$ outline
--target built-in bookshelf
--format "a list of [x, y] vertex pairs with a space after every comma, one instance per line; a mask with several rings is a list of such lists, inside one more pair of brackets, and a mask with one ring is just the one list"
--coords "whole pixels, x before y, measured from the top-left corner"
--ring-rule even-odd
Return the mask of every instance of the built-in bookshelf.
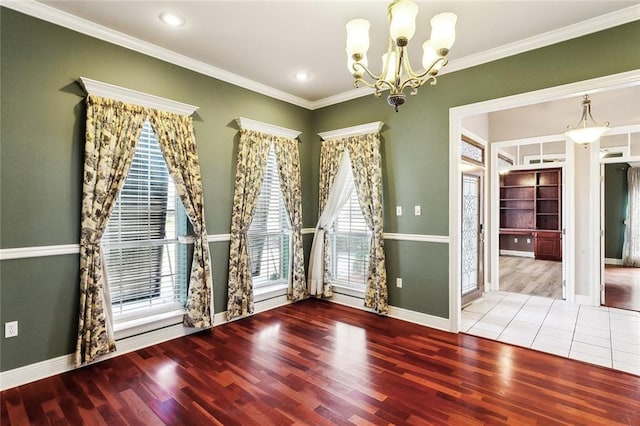
[[[561, 260], [561, 199], [562, 189], [561, 168], [543, 169], [514, 171], [501, 175], [500, 190], [500, 221], [501, 249], [511, 250], [510, 243], [518, 244], [518, 236], [524, 236], [526, 243], [530, 245], [537, 259]], [[521, 242], [518, 249], [522, 250]], [[513, 238], [504, 238], [508, 236], [513, 236]], [[533, 243], [529, 237], [533, 237]]]

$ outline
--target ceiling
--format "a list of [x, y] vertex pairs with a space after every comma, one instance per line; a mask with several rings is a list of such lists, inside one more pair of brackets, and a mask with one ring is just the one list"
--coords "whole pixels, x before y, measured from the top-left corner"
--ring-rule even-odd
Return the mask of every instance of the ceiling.
[[[191, 68], [210, 71], [226, 80], [306, 106], [317, 104], [353, 91], [352, 80], [346, 65], [344, 24], [350, 19], [361, 17], [371, 21], [369, 62], [375, 72], [380, 70], [379, 59], [386, 47], [388, 30], [386, 1], [308, 1], [149, 1], [41, 1], [30, 5], [56, 12], [62, 11], [75, 16], [63, 16], [66, 23], [78, 17], [88, 20], [81, 27], [104, 33], [96, 24], [127, 35], [116, 34], [129, 48], [144, 40], [142, 51], [160, 47], [179, 54], [177, 64], [192, 64]], [[419, 8], [416, 34], [410, 43], [410, 57], [416, 68], [420, 66], [422, 42], [426, 40], [430, 31], [429, 19], [436, 13], [450, 11], [458, 15], [456, 42], [449, 56], [450, 64], [444, 71], [449, 71], [583, 34], [622, 23], [615, 21], [623, 9], [622, 15], [638, 18], [640, 8], [637, 1], [470, 1], [417, 1]], [[167, 11], [179, 14], [187, 21], [181, 27], [170, 27], [159, 20], [159, 14]], [[299, 71], [307, 71], [311, 78], [304, 82], [296, 81], [292, 76]], [[523, 42], [528, 47], [514, 49], [513, 43]], [[545, 34], [541, 41], [532, 42], [532, 37]], [[613, 13], [610, 19], [592, 19]], [[572, 33], [568, 28], [580, 28]]]

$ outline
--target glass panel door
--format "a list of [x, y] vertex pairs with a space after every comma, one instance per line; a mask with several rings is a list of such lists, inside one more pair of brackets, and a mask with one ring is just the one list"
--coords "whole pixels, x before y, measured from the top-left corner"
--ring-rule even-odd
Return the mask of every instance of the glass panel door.
[[462, 208], [461, 261], [462, 305], [464, 306], [482, 295], [484, 288], [483, 266], [484, 258], [483, 253], [482, 196], [481, 176], [469, 174], [462, 174]]

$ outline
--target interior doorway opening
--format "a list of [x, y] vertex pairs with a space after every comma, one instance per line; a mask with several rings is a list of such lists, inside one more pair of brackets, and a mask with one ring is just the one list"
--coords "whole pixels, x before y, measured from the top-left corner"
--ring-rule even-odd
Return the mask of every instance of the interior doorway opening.
[[640, 204], [640, 188], [638, 177], [640, 177], [640, 125], [618, 129], [614, 129], [610, 134], [603, 137], [600, 142], [600, 159], [601, 181], [600, 203], [601, 221], [601, 294], [600, 301], [603, 306], [640, 312]]

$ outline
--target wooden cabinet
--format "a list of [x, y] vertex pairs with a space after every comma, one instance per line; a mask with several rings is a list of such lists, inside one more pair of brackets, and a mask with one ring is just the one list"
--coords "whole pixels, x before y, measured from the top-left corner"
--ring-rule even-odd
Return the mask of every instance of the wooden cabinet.
[[561, 241], [559, 232], [536, 232], [534, 238], [534, 251], [536, 259], [551, 260], [562, 260]]
[[534, 236], [534, 256], [539, 259], [562, 260], [561, 245], [561, 198], [562, 188], [561, 169], [556, 168], [552, 169], [543, 169], [515, 171], [502, 175], [500, 185], [500, 235], [522, 235], [526, 233]]

